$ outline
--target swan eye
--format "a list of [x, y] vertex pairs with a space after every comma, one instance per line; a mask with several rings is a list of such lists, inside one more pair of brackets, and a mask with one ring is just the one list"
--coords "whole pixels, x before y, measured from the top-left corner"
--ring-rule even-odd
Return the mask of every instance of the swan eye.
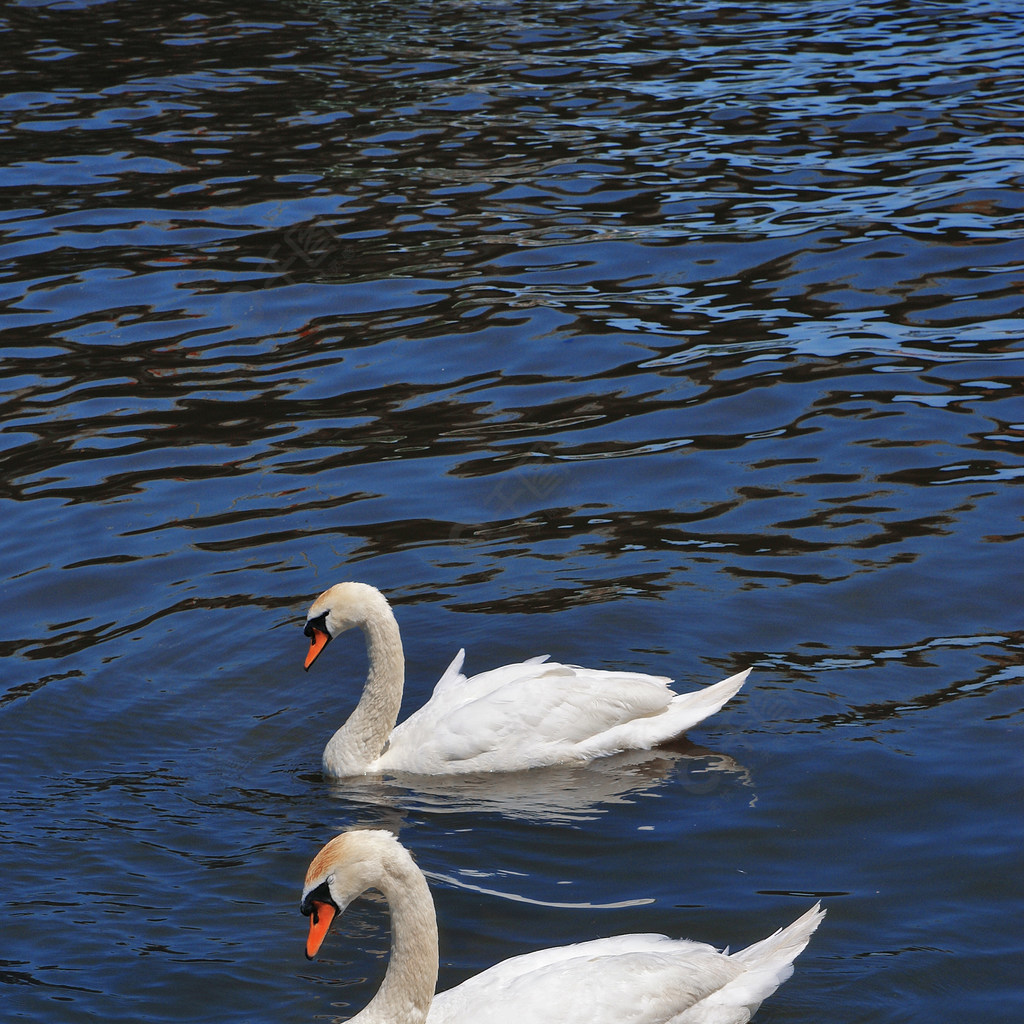
[[326, 620], [328, 612], [325, 611], [319, 615], [306, 621], [304, 632], [305, 636], [312, 638], [316, 631], [322, 632], [330, 638], [330, 634], [326, 626]]
[[317, 918], [317, 904], [334, 906], [334, 900], [330, 893], [329, 885], [335, 880], [333, 874], [304, 896], [300, 906], [300, 912], [306, 917], [312, 916], [315, 922]]

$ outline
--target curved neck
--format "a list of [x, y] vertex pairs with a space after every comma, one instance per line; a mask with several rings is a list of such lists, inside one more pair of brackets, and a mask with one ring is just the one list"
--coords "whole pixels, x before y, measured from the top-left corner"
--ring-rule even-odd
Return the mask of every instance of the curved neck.
[[425, 878], [406, 851], [399, 847], [384, 861], [382, 877], [375, 883], [389, 904], [391, 916], [391, 952], [389, 964], [380, 989], [364, 1010], [351, 1019], [350, 1024], [425, 1024], [438, 978], [438, 937], [434, 904]]
[[339, 777], [363, 774], [369, 765], [381, 755], [396, 724], [401, 704], [404, 682], [404, 655], [398, 625], [386, 600], [374, 590], [366, 606], [365, 618], [360, 624], [366, 639], [369, 663], [369, 671], [360, 701], [350, 717], [329, 741], [323, 755], [323, 770], [328, 776]]

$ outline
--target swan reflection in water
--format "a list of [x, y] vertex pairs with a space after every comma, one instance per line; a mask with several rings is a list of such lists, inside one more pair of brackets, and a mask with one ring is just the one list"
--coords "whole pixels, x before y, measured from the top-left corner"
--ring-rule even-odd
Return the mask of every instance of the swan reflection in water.
[[671, 746], [649, 750], [627, 751], [581, 765], [560, 765], [512, 773], [482, 773], [454, 776], [389, 775], [365, 776], [329, 781], [329, 794], [338, 799], [381, 808], [456, 813], [494, 813], [504, 817], [554, 823], [596, 819], [609, 806], [628, 804], [669, 784], [695, 797], [710, 795], [729, 785], [749, 789], [751, 807], [758, 800], [749, 770], [731, 757], [683, 740]]

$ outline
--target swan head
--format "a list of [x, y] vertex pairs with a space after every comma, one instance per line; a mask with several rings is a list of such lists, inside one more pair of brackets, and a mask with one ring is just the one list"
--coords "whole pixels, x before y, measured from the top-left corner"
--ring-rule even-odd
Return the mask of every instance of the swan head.
[[353, 830], [339, 835], [327, 843], [314, 858], [307, 871], [300, 906], [301, 913], [310, 918], [310, 928], [306, 946], [306, 957], [311, 960], [315, 956], [335, 919], [362, 893], [379, 885], [384, 869], [384, 861], [394, 854], [398, 841], [391, 833], [384, 830]]
[[314, 601], [307, 614], [304, 633], [310, 640], [310, 647], [303, 665], [307, 671], [331, 639], [354, 627], [363, 627], [371, 610], [383, 603], [387, 605], [386, 599], [377, 589], [366, 584], [348, 581], [336, 584], [324, 592]]

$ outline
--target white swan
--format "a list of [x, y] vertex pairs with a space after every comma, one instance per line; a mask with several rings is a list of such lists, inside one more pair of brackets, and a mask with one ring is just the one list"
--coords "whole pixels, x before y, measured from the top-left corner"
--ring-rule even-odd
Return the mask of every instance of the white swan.
[[702, 690], [678, 695], [669, 689], [670, 679], [638, 673], [594, 670], [548, 662], [545, 655], [466, 678], [461, 672], [465, 651], [460, 650], [424, 706], [396, 727], [404, 683], [404, 655], [398, 626], [387, 599], [372, 585], [343, 581], [321, 594], [309, 609], [304, 632], [312, 641], [304, 663], [307, 670], [330, 640], [352, 627], [361, 627], [366, 637], [370, 669], [358, 707], [329, 741], [323, 755], [323, 772], [331, 778], [396, 771], [429, 775], [519, 770], [559, 764], [578, 763], [630, 749], [648, 749], [673, 739], [716, 711], [740, 689], [750, 669]]
[[434, 907], [426, 879], [404, 847], [386, 830], [348, 831], [331, 840], [315, 857], [307, 872], [300, 908], [311, 920], [305, 955], [314, 958], [333, 921], [355, 898], [371, 887], [382, 892], [389, 905], [392, 919], [390, 963], [378, 992], [364, 1010], [350, 1019], [350, 1024], [671, 1024], [745, 1024], [769, 995], [792, 974], [792, 961], [804, 949], [824, 915], [818, 903], [787, 927], [736, 953], [719, 952], [707, 944], [653, 934], [629, 934], [544, 949], [506, 960], [435, 996], [438, 968], [438, 936]]

